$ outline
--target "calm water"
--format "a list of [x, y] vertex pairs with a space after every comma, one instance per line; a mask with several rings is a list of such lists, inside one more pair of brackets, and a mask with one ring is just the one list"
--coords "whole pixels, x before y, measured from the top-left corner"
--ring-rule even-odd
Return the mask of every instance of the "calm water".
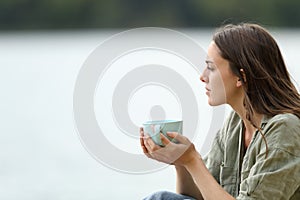
[[[175, 190], [175, 179], [173, 167], [169, 167], [154, 173], [138, 175], [127, 174], [118, 172], [105, 167], [98, 162], [84, 149], [77, 134], [73, 119], [73, 91], [77, 75], [85, 59], [101, 42], [119, 30], [106, 31], [51, 32], [34, 32], [0, 33], [0, 64], [1, 68], [0, 79], [1, 94], [0, 117], [2, 122], [0, 128], [0, 199], [21, 199], [25, 200], [56, 199], [88, 200], [97, 199], [139, 199], [153, 191], [162, 189]], [[300, 53], [300, 31], [290, 30], [271, 30], [280, 45], [290, 71], [296, 81], [300, 83], [300, 70], [298, 62]], [[206, 48], [210, 40], [211, 30], [181, 30]], [[201, 148], [201, 141], [195, 140], [199, 148]], [[210, 115], [205, 112], [200, 115]]]

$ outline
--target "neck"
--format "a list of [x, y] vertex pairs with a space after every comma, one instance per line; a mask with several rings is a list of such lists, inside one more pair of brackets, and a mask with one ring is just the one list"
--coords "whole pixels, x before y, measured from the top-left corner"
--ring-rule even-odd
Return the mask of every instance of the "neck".
[[[253, 135], [257, 129], [252, 124], [246, 117], [246, 111], [243, 105], [244, 104], [240, 104], [240, 106], [232, 106], [232, 107], [235, 111], [241, 118], [243, 122], [245, 128], [244, 133], [245, 143], [245, 145], [247, 148], [251, 140]], [[254, 113], [253, 120], [254, 118], [254, 122], [253, 123], [260, 125], [263, 116], [262, 114]]]

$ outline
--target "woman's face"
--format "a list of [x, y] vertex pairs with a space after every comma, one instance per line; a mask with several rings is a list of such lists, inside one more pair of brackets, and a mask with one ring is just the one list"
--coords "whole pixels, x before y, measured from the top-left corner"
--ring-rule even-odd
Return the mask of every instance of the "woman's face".
[[208, 101], [209, 105], [214, 106], [220, 105], [226, 103], [227, 103], [233, 106], [235, 104], [240, 100], [242, 94], [241, 89], [241, 82], [237, 76], [233, 74], [230, 68], [228, 60], [223, 59], [220, 55], [220, 51], [215, 43], [212, 41], [208, 48], [208, 53], [206, 61], [206, 67], [201, 76], [200, 80], [205, 83], [206, 93], [208, 97]]

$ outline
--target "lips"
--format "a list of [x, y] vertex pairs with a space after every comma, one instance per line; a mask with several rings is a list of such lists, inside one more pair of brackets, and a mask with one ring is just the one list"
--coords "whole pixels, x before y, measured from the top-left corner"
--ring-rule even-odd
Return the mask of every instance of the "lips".
[[206, 87], [205, 86], [206, 91], [206, 95], [209, 95], [211, 90]]

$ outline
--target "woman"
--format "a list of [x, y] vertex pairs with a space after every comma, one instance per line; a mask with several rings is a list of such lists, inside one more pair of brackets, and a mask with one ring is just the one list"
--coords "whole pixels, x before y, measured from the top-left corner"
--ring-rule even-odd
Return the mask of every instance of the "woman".
[[195, 149], [194, 145], [185, 137], [176, 133], [167, 133], [171, 137], [176, 137], [178, 144], [172, 143], [165, 137], [161, 135], [165, 147], [158, 146], [141, 130], [141, 146], [144, 152], [149, 158], [174, 165], [177, 173], [177, 194], [168, 192], [160, 192], [150, 195], [147, 199], [241, 199], [285, 199], [300, 200], [300, 95], [291, 81], [280, 51], [274, 39], [264, 28], [254, 24], [240, 24], [238, 25], [227, 25], [216, 32], [208, 49], [208, 54], [206, 62], [207, 66], [200, 78], [205, 85], [208, 102], [212, 107], [222, 104], [229, 104], [233, 110], [226, 121], [223, 127], [217, 134], [211, 149], [207, 156], [203, 158]]

